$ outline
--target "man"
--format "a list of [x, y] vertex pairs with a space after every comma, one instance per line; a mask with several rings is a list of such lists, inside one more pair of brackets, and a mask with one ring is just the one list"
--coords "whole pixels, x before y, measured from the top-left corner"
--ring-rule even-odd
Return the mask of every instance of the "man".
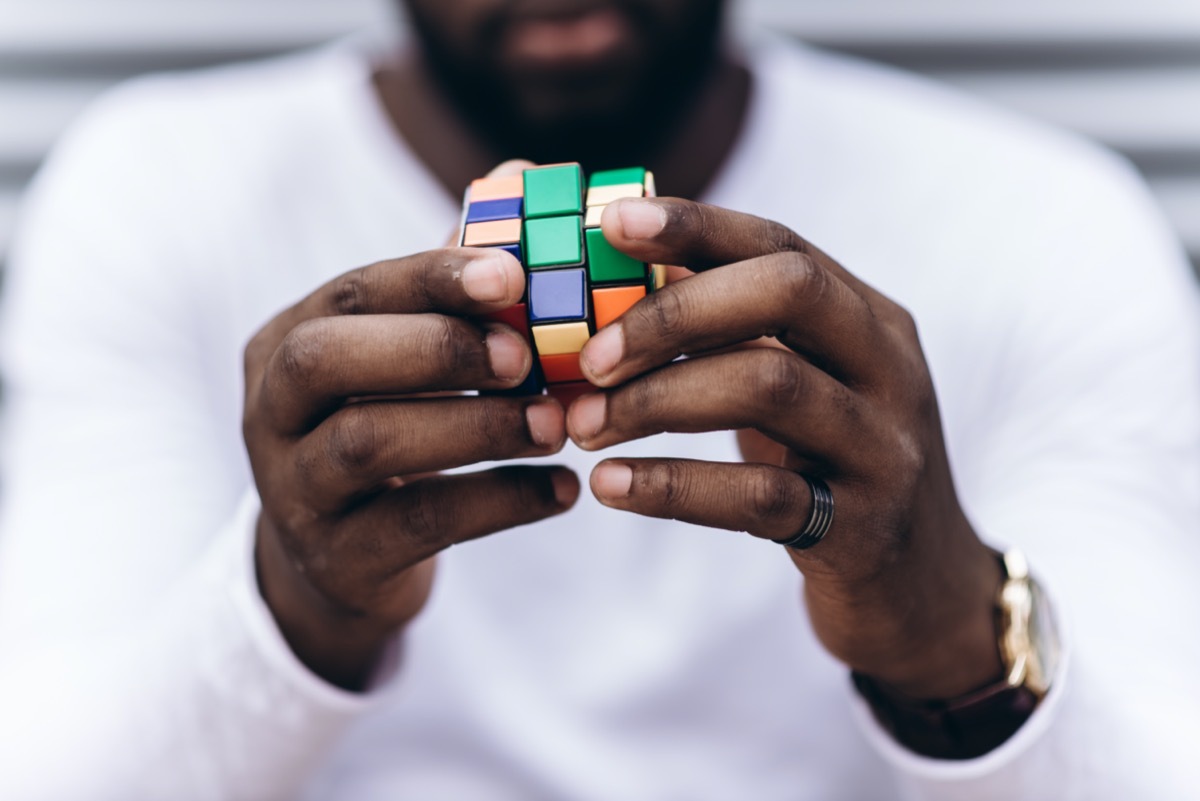
[[[589, 3], [408, 0], [419, 46], [375, 69], [348, 47], [195, 76], [152, 78], [111, 94], [67, 138], [32, 192], [14, 262], [5, 342], [12, 404], [0, 580], [2, 794], [28, 798], [1104, 798], [1189, 796], [1198, 785], [1186, 758], [1200, 726], [1192, 675], [1200, 601], [1189, 572], [1200, 508], [1200, 387], [1196, 293], [1183, 261], [1136, 178], [1106, 154], [883, 71], [771, 42], [750, 50], [744, 67], [721, 40], [721, 1], [647, 0]], [[646, 163], [669, 199], [613, 203], [602, 223], [609, 242], [638, 259], [690, 268], [588, 343], [580, 364], [598, 390], [563, 408], [553, 399], [458, 395], [520, 384], [532, 355], [510, 330], [476, 321], [521, 297], [521, 266], [504, 254], [436, 247], [467, 181], [512, 156], [604, 168]], [[1011, 593], [1034, 592], [1010, 546], [1021, 546], [1069, 635], [1062, 659], [1051, 636], [1018, 637], [1023, 626], [1049, 625], [1050, 608], [1022, 609]]]

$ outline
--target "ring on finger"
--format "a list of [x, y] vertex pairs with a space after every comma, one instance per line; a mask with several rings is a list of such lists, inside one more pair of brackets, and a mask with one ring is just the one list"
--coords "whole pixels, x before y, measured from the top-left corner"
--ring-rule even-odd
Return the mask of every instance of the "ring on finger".
[[808, 520], [798, 533], [788, 538], [772, 540], [777, 543], [796, 550], [805, 550], [813, 547], [822, 540], [831, 527], [834, 516], [834, 501], [832, 493], [827, 484], [821, 479], [802, 475], [809, 488], [812, 499], [812, 506]]

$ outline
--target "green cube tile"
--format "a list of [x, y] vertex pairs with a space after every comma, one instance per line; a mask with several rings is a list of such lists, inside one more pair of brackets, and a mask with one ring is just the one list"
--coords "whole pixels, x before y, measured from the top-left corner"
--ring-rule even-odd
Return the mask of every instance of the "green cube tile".
[[583, 176], [579, 164], [568, 164], [528, 169], [524, 173], [524, 206], [525, 216], [530, 219], [566, 215], [579, 214], [583, 213]]
[[605, 238], [601, 229], [592, 227], [586, 231], [587, 252], [589, 275], [593, 282], [598, 283], [637, 281], [645, 280], [646, 275], [646, 265], [629, 256], [617, 251]]
[[526, 263], [530, 269], [575, 265], [583, 262], [582, 216], [577, 215], [531, 219], [525, 221], [524, 232]]
[[597, 172], [592, 174], [589, 181], [589, 187], [595, 187], [628, 184], [643, 184], [645, 180], [646, 170], [643, 166]]

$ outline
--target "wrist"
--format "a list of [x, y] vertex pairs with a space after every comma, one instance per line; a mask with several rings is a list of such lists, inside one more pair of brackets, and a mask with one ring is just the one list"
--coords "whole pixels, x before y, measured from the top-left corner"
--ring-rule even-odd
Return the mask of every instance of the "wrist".
[[918, 700], [941, 700], [957, 698], [1000, 680], [1005, 672], [997, 641], [996, 598], [1004, 579], [1004, 572], [994, 553], [972, 536], [967, 554], [957, 559], [944, 579], [928, 579], [927, 587], [933, 587], [932, 597], [936, 600], [922, 615], [913, 615], [913, 628], [903, 638], [906, 647], [898, 649], [894, 657], [870, 670], [860, 670], [905, 696]]
[[296, 657], [317, 676], [342, 689], [360, 691], [365, 688], [396, 630], [365, 618], [337, 610], [313, 588], [296, 569], [271, 525], [261, 515], [257, 525], [255, 550], [256, 574], [259, 590], [281, 633]]
[[877, 721], [887, 729], [895, 739], [917, 753], [941, 759], [969, 759], [984, 755], [1004, 742], [1023, 726], [1048, 692], [1058, 667], [1060, 648], [1053, 610], [1037, 582], [1032, 577], [1022, 552], [1013, 549], [1003, 555], [995, 554], [997, 564], [1002, 566], [1003, 584], [996, 596], [996, 639], [1003, 669], [1001, 677], [955, 697], [921, 700], [865, 675], [855, 672], [852, 679], [861, 696], [868, 702]]

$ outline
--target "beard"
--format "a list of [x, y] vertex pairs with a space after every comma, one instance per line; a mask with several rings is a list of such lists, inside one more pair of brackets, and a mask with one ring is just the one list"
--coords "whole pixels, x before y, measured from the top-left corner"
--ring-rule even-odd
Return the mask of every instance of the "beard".
[[646, 162], [677, 129], [678, 122], [718, 60], [724, 0], [689, 0], [684, 18], [668, 24], [639, 0], [622, 0], [616, 3], [632, 24], [636, 34], [616, 62], [602, 71], [530, 70], [506, 62], [498, 47], [511, 20], [501, 12], [484, 18], [473, 32], [471, 46], [456, 46], [421, 3], [407, 2], [409, 14], [425, 62], [439, 88], [476, 133], [502, 158], [527, 158], [538, 163], [581, 161], [588, 172]]

